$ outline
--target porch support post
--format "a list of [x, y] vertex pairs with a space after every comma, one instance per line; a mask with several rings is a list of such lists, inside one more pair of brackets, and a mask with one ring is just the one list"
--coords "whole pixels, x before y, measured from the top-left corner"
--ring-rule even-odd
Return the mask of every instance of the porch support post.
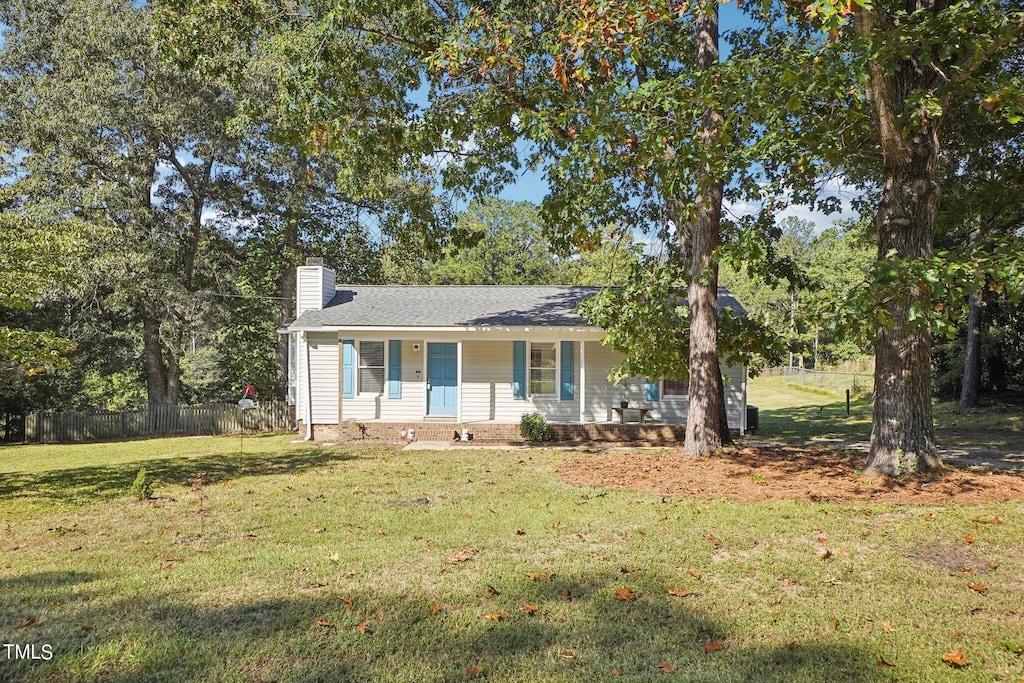
[[578, 392], [579, 400], [579, 420], [582, 424], [586, 421], [585, 417], [586, 395], [586, 373], [585, 347], [586, 341], [581, 339], [580, 343], [579, 362], [579, 382], [580, 384]]
[[457, 343], [457, 409], [456, 418], [458, 423], [462, 423], [463, 399], [463, 342], [460, 338]]

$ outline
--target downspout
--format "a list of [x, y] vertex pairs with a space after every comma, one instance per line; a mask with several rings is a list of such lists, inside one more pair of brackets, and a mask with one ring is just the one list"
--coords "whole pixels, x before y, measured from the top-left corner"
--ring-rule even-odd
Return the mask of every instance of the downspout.
[[302, 346], [304, 350], [306, 361], [305, 384], [305, 406], [307, 433], [302, 441], [310, 441], [313, 437], [312, 414], [311, 401], [312, 403], [311, 380], [311, 373], [309, 349], [305, 333], [302, 331]]

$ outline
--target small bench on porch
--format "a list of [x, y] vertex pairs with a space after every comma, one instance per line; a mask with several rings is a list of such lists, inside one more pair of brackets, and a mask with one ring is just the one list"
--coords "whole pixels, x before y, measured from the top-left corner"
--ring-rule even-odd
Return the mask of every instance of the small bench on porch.
[[644, 425], [646, 414], [652, 409], [647, 407], [634, 406], [626, 407], [616, 406], [611, 409], [619, 416], [619, 423], [625, 423], [625, 415], [626, 411], [637, 411], [639, 415], [639, 423]]

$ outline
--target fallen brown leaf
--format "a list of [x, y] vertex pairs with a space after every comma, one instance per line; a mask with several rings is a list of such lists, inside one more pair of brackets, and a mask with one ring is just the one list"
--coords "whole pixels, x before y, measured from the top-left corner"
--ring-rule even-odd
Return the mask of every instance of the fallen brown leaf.
[[983, 584], [975, 583], [971, 583], [967, 586], [973, 590], [980, 593], [985, 593], [987, 587]]
[[951, 632], [948, 637], [952, 639], [954, 639], [962, 635], [962, 631], [958, 630]]
[[487, 586], [487, 591], [488, 595], [494, 596], [499, 595], [499, 593], [496, 588], [490, 585]]
[[831, 550], [826, 548], [817, 554], [817, 555], [820, 560], [825, 560], [830, 558], [834, 555]]
[[429, 608], [430, 614], [436, 614], [439, 610], [440, 612], [441, 607], [439, 603], [432, 603]]
[[942, 655], [942, 661], [956, 668], [961, 668], [967, 665], [967, 658], [963, 655], [962, 648], [958, 648], [955, 652], [949, 652]]
[[317, 619], [314, 623], [319, 626], [324, 627], [333, 627], [334, 625], [329, 621], [325, 619]]
[[978, 517], [972, 518], [972, 521], [979, 523], [993, 524], [998, 523], [1003, 523], [1004, 520], [999, 516], [991, 516], [987, 517]]
[[673, 663], [669, 661], [664, 661], [657, 667], [663, 672], [668, 673], [672, 673], [677, 670], [677, 666]]
[[680, 597], [686, 597], [690, 595], [694, 595], [696, 592], [685, 589], [681, 589], [669, 588], [668, 591], [669, 595]]
[[509, 616], [508, 613], [502, 612], [497, 612], [484, 615], [479, 618], [484, 619], [488, 619], [496, 621], [494, 622], [499, 622]]
[[965, 575], [972, 576], [978, 573], [976, 569], [969, 568], [962, 566], [958, 566], [958, 569]]
[[369, 626], [369, 620], [364, 620], [356, 625], [356, 629], [361, 633], [366, 634], [372, 633], [372, 629]]
[[724, 644], [722, 641], [712, 641], [704, 647], [703, 651], [706, 654], [723, 648]]
[[876, 666], [888, 668], [895, 668], [895, 665], [885, 660], [882, 656], [877, 657], [875, 662]]
[[964, 537], [964, 541], [969, 544], [974, 543], [975, 539], [975, 535], [969, 534]]
[[14, 627], [16, 629], [20, 629], [32, 627], [41, 623], [41, 620], [37, 618], [31, 618], [19, 624]]
[[545, 573], [547, 574], [539, 573], [528, 573], [528, 577], [533, 581], [547, 581], [551, 579], [553, 575], [552, 573]]
[[313, 528], [311, 529], [312, 533], [317, 534], [318, 534], [322, 533], [326, 531], [326, 527], [321, 527], [319, 528]]
[[534, 615], [539, 609], [537, 605], [531, 605], [524, 605], [521, 609], [528, 615]]
[[522, 529], [517, 529], [516, 534], [520, 536], [526, 535], [526, 531]]
[[696, 569], [691, 567], [687, 569], [687, 573], [696, 579], [700, 579], [702, 575], [701, 572]]
[[339, 599], [342, 603], [346, 605], [348, 611], [354, 611], [354, 604], [352, 600], [348, 598], [344, 597], [339, 597]]
[[829, 622], [829, 626], [830, 630], [834, 631], [838, 629], [839, 622], [837, 618], [833, 616], [830, 620]]
[[484, 671], [484, 666], [471, 666], [466, 668], [463, 673], [463, 679], [468, 680], [480, 677]]
[[444, 558], [443, 562], [447, 564], [454, 564], [468, 561], [476, 554], [480, 552], [478, 549], [461, 549], [458, 551], [450, 554]]
[[615, 593], [615, 598], [619, 600], [630, 601], [635, 600], [637, 596], [629, 587], [622, 587], [617, 589]]

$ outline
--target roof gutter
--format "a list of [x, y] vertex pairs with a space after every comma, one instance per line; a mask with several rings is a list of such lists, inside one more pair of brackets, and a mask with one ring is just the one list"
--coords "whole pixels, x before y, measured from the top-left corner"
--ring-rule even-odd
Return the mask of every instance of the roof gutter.
[[556, 331], [574, 333], [604, 333], [603, 328], [596, 326], [568, 326], [546, 325], [516, 326], [408, 326], [386, 325], [340, 325], [296, 326], [294, 324], [287, 329], [291, 331], [314, 332], [339, 332], [348, 331], [357, 332], [364, 331], [387, 332], [480, 332], [508, 333]]

